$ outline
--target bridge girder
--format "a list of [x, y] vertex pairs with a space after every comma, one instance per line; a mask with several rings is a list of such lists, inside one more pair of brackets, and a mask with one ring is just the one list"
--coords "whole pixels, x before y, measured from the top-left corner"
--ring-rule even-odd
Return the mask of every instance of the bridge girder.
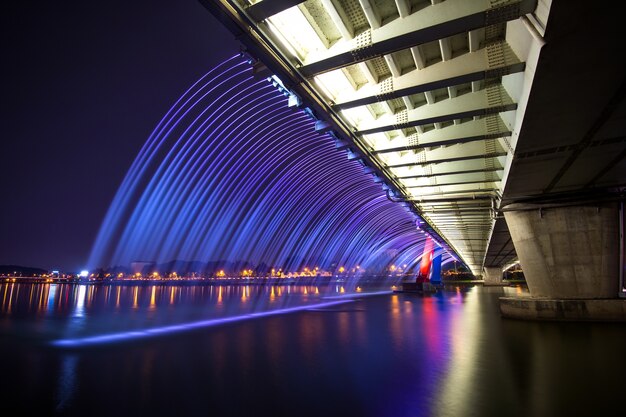
[[[434, 0], [415, 3], [404, 0], [345, 0], [263, 0], [250, 6], [246, 0], [200, 0], [227, 15], [241, 28], [238, 34], [264, 60], [288, 80], [286, 86], [325, 113], [316, 115], [327, 120], [329, 129], [341, 139], [340, 149], [350, 148], [395, 190], [396, 196], [403, 196], [455, 253], [478, 275], [481, 270], [494, 224], [493, 211], [478, 206], [479, 216], [447, 207], [445, 213], [427, 204], [426, 199], [440, 197], [460, 200], [477, 196], [488, 198], [490, 207], [497, 207], [505, 185], [522, 116], [517, 107], [524, 106], [535, 64], [526, 60], [534, 58], [526, 45], [532, 37], [518, 18], [536, 10], [537, 0], [492, 1], [488, 0]], [[473, 236], [466, 243], [465, 225], [477, 223], [480, 236]]]

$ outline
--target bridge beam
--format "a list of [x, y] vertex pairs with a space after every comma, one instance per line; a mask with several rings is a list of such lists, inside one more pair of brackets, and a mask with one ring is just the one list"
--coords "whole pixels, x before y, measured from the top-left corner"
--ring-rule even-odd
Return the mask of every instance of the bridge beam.
[[492, 172], [503, 171], [503, 168], [499, 167], [492, 168], [478, 169], [471, 170], [443, 172], [439, 173], [435, 173], [415, 175], [401, 176], [397, 179], [410, 179], [423, 178], [442, 177], [450, 175], [470, 174], [477, 173], [488, 173]]
[[[411, 151], [407, 152], [400, 152], [380, 155], [381, 160], [393, 167], [406, 162], [410, 163], [415, 162], [428, 162], [441, 161], [450, 158], [476, 156], [476, 155], [483, 156], [487, 155], [485, 142], [470, 142], [468, 143], [458, 143], [453, 145], [415, 152]], [[499, 141], [492, 139], [490, 144], [494, 152], [504, 151]]]
[[[414, 70], [401, 76], [396, 64], [390, 65], [391, 72], [394, 76], [390, 86], [386, 84], [367, 84], [355, 91], [344, 91], [335, 101], [334, 110], [340, 110], [403, 97], [414, 94], [429, 92], [442, 88], [455, 86], [524, 71], [525, 64], [518, 59], [506, 42], [501, 42], [473, 53], [466, 53], [447, 61], [441, 61], [420, 70]], [[489, 63], [493, 55], [492, 50], [497, 50], [499, 57], [496, 64]], [[387, 62], [394, 62], [390, 55], [385, 55]]]
[[480, 172], [461, 174], [452, 174], [440, 175], [436, 177], [404, 178], [402, 182], [406, 187], [421, 186], [439, 186], [448, 185], [469, 184], [479, 182], [489, 181], [493, 182], [497, 181], [501, 181], [501, 177], [494, 171], [489, 171], [485, 172]]
[[491, 3], [486, 0], [448, 0], [433, 7], [426, 7], [405, 17], [383, 25], [368, 0], [360, 0], [371, 30], [364, 32], [366, 37], [358, 36], [348, 41], [340, 41], [327, 50], [308, 57], [299, 71], [304, 77], [312, 77], [319, 74], [344, 67], [376, 57], [446, 38], [460, 33], [467, 32], [487, 26], [512, 20], [533, 12], [537, 4], [537, 0], [521, 0], [491, 9]]
[[424, 161], [404, 162], [391, 165], [388, 166], [392, 168], [397, 168], [415, 166], [422, 166], [430, 164], [435, 164], [449, 162], [454, 162], [470, 160], [477, 159], [486, 159], [502, 157], [507, 155], [507, 151], [502, 151], [500, 152], [486, 153], [482, 153], [471, 155], [466, 155], [455, 157], [445, 157], [429, 159], [428, 161]]
[[359, 124], [357, 134], [364, 135], [412, 127], [416, 126], [448, 121], [476, 116], [482, 116], [515, 110], [517, 107], [504, 88], [499, 84], [486, 89], [466, 94], [450, 99], [445, 99], [427, 106], [421, 106], [412, 110], [407, 110], [394, 115], [386, 114], [375, 120], [366, 120]]
[[500, 158], [498, 159], [474, 159], [456, 162], [442, 162], [435, 164], [417, 165], [399, 168], [394, 168], [392, 171], [393, 175], [398, 178], [420, 175], [428, 175], [433, 174], [435, 176], [450, 173], [463, 173], [466, 171], [497, 170], [501, 170], [503, 165], [501, 159], [505, 158]]
[[376, 145], [381, 142], [388, 146], [393, 144], [395, 147], [387, 147], [377, 146], [373, 153], [378, 154], [433, 148], [453, 145], [511, 136], [511, 131], [500, 121], [497, 127], [487, 124], [484, 118], [450, 126], [444, 129], [434, 129], [415, 136], [411, 136], [400, 139], [377, 141]]
[[406, 188], [411, 189], [418, 189], [432, 187], [440, 187], [461, 185], [476, 184], [480, 184], [491, 185], [495, 182], [499, 182], [500, 179], [487, 178], [483, 177], [478, 179], [472, 179], [464, 181], [434, 183], [418, 184], [412, 185], [410, 184], [406, 185]]
[[414, 192], [409, 194], [414, 200], [420, 202], [428, 203], [431, 197], [459, 198], [482, 197], [486, 197], [495, 198], [498, 188], [464, 188], [460, 186], [455, 186], [454, 189], [441, 189], [433, 190], [435, 189], [426, 191], [420, 190], [420, 193]]

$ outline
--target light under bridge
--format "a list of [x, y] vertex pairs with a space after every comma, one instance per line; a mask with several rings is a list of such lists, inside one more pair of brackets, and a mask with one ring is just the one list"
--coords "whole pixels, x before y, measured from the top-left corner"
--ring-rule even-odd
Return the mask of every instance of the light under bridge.
[[[624, 103], [626, 66], [625, 27], [616, 8], [586, 1], [510, 0], [200, 0], [242, 42], [258, 76], [276, 76], [292, 96], [293, 104], [304, 108], [318, 120], [318, 130], [335, 135], [337, 148], [362, 161], [367, 172], [375, 176], [392, 199], [408, 206], [424, 222], [423, 228], [451, 253], [455, 254], [476, 275], [483, 275], [487, 282], [499, 282], [504, 268], [520, 260], [532, 295], [560, 302], [564, 299], [594, 300], [583, 307], [588, 310], [607, 308], [626, 318], [623, 302], [598, 307], [597, 299], [615, 299], [624, 294], [623, 188], [626, 182], [626, 107]], [[503, 301], [503, 311], [532, 310], [537, 306]]]

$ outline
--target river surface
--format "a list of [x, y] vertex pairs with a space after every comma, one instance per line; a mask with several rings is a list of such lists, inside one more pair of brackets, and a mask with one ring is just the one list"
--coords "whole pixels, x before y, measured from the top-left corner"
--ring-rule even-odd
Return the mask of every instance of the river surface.
[[449, 286], [434, 295], [383, 293], [371, 294], [374, 289], [361, 289], [357, 294], [348, 293], [339, 285], [324, 286], [110, 285], [34, 284], [4, 283], [0, 285], [0, 399], [3, 405], [2, 415], [143, 416], [373, 416], [601, 416], [626, 415], [626, 326], [621, 324], [579, 323], [541, 323], [501, 319], [498, 309], [498, 297], [526, 291], [521, 287]]

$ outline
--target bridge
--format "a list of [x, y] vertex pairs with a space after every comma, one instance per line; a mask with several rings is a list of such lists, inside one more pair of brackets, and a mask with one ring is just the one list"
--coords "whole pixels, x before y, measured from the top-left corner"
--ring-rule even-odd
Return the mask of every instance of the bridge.
[[240, 41], [258, 77], [273, 77], [290, 95], [290, 104], [301, 108], [317, 119], [316, 130], [334, 135], [337, 149], [363, 164], [365, 172], [374, 176], [391, 199], [412, 209], [425, 231], [488, 284], [500, 285], [504, 268], [521, 262], [532, 297], [501, 299], [502, 314], [512, 317], [589, 320], [625, 320], [624, 285], [624, 191], [626, 168], [626, 106], [624, 102], [626, 65], [625, 28], [618, 11], [606, 5], [582, 1], [516, 0], [200, 0]]

